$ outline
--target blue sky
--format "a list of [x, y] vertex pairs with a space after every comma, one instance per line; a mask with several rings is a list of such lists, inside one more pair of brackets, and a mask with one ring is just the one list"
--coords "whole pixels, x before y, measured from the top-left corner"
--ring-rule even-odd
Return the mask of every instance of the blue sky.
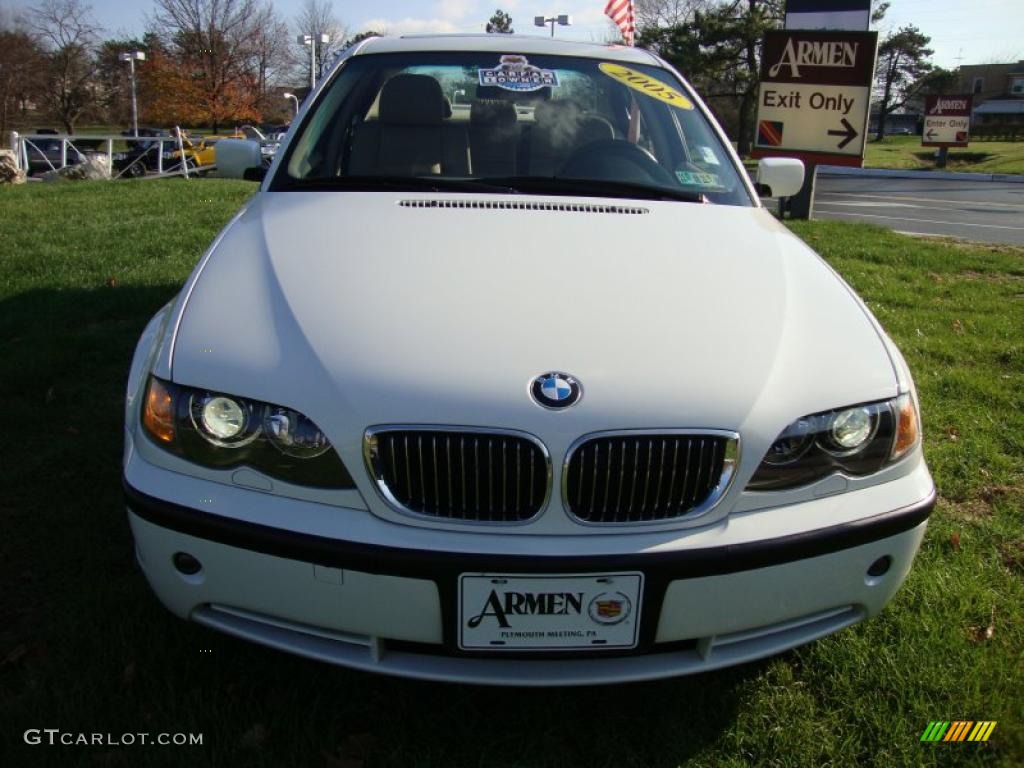
[[[511, 13], [517, 34], [548, 34], [532, 25], [533, 16], [541, 14], [571, 13], [574, 17], [574, 27], [557, 29], [556, 35], [568, 38], [599, 42], [606, 39], [612, 30], [602, 15], [605, 0], [373, 0], [336, 0], [334, 4], [337, 16], [352, 33], [372, 26], [392, 33], [445, 31], [454, 32], [478, 32], [497, 6]], [[1024, 0], [891, 0], [891, 8], [881, 30], [912, 23], [932, 37], [935, 64], [954, 68], [961, 56], [963, 64], [1024, 60]], [[111, 37], [118, 32], [137, 33], [145, 28], [145, 18], [151, 7], [149, 0], [127, 3], [122, 0], [87, 0]], [[279, 13], [291, 21], [301, 5], [301, 0], [273, 0]], [[28, 5], [30, 0], [15, 0], [15, 4]]]

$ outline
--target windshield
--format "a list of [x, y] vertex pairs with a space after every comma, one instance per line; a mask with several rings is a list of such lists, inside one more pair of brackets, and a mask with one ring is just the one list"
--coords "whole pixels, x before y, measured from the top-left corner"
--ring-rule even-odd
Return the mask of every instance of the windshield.
[[634, 197], [743, 205], [753, 204], [726, 149], [683, 85], [667, 69], [577, 57], [514, 54], [413, 52], [409, 53], [354, 56], [345, 63], [305, 119], [269, 188], [273, 190], [370, 189], [445, 190]]

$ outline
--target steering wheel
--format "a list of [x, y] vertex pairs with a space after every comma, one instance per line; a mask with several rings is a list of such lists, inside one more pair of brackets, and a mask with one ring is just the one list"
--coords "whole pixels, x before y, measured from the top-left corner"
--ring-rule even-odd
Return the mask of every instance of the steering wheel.
[[572, 152], [560, 169], [559, 176], [570, 178], [633, 182], [663, 186], [677, 186], [677, 182], [673, 175], [665, 169], [645, 150], [627, 141], [618, 139], [601, 139], [584, 145]]

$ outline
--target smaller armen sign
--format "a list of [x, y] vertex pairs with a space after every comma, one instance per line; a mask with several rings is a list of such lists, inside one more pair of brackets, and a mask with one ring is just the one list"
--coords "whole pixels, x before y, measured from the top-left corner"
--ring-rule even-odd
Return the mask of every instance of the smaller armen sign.
[[926, 147], [968, 147], [970, 118], [972, 107], [972, 95], [933, 95], [926, 97], [924, 125], [922, 135], [922, 145]]

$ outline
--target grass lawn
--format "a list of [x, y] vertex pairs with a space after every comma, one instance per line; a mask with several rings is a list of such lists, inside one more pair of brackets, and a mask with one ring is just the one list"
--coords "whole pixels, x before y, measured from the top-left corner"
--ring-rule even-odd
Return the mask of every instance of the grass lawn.
[[[408, 682], [333, 668], [265, 649], [179, 621], [161, 608], [135, 567], [120, 487], [123, 388], [134, 343], [150, 314], [173, 296], [211, 237], [255, 188], [243, 182], [178, 180], [31, 186], [0, 189], [0, 397], [5, 412], [2, 451], [5, 485], [0, 505], [0, 765], [382, 767], [386, 766], [618, 768], [637, 766], [883, 766], [1024, 764], [1024, 249], [920, 241], [864, 225], [820, 221], [792, 225], [854, 285], [896, 339], [916, 374], [924, 412], [927, 453], [942, 496], [909, 580], [882, 616], [782, 656], [720, 672], [656, 683], [590, 689], [508, 690]], [[21, 735], [28, 728], [59, 728], [68, 733], [202, 732], [203, 747], [25, 746]], [[922, 744], [919, 739], [930, 720], [998, 720], [987, 744]]]
[[[1024, 141], [988, 141], [972, 140], [967, 148], [949, 150], [946, 170], [961, 172], [1024, 174]], [[879, 142], [870, 138], [866, 145], [864, 166], [871, 168], [935, 170], [934, 148], [921, 147], [921, 136], [890, 136]]]

